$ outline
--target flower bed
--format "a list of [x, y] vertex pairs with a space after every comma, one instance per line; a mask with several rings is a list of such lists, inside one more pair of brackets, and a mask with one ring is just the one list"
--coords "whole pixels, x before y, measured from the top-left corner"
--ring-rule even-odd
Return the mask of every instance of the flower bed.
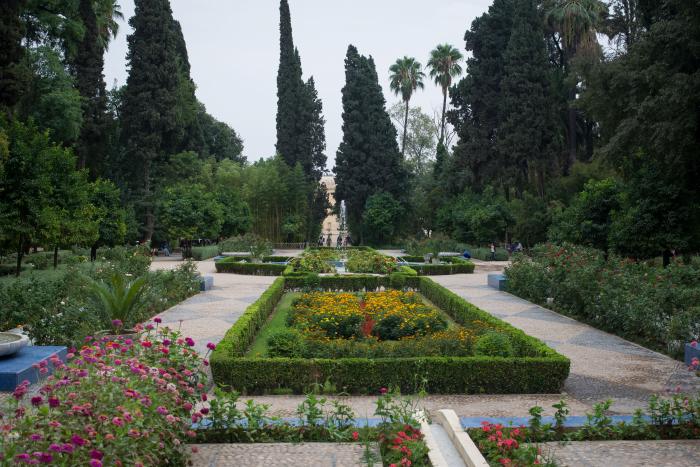
[[190, 429], [190, 424], [203, 416], [199, 411], [192, 413], [193, 407], [199, 400], [205, 400], [203, 362], [192, 348], [194, 341], [169, 330], [148, 325], [144, 333], [135, 339], [121, 337], [115, 338], [87, 339], [82, 348], [69, 354], [67, 365], [56, 359], [38, 364], [40, 374], [45, 374], [49, 364], [54, 366], [54, 374], [45, 379], [41, 391], [25, 404], [19, 404], [26, 397], [28, 383], [20, 385], [14, 393], [11, 407], [0, 415], [0, 463], [14, 462], [19, 464], [50, 463], [65, 465], [88, 465], [94, 467], [105, 465], [186, 465], [188, 453], [184, 443], [196, 434]]
[[[391, 385], [409, 393], [416, 390], [416, 379], [426, 379], [428, 392], [435, 393], [536, 393], [558, 392], [569, 373], [569, 360], [530, 336], [481, 310], [426, 277], [409, 277], [407, 281], [458, 325], [469, 330], [477, 324], [495, 332], [483, 346], [490, 349], [480, 355], [460, 356], [398, 356], [394, 354], [385, 358], [367, 356], [352, 358], [246, 358], [245, 354], [287, 289], [299, 286], [300, 282], [279, 277], [257, 302], [250, 306], [236, 324], [230, 329], [212, 357], [212, 371], [216, 382], [249, 393], [264, 393], [282, 388], [300, 393], [313, 385], [329, 380], [339, 388], [352, 393], [374, 393], [378, 387]], [[390, 277], [371, 276], [363, 278], [361, 285], [369, 290], [376, 290], [390, 284]], [[358, 281], [349, 275], [347, 281], [342, 277], [332, 277], [335, 290], [357, 290]], [[504, 347], [508, 347], [504, 356], [496, 356]]]
[[352, 250], [348, 252], [348, 258], [346, 267], [349, 272], [362, 273], [388, 274], [397, 270], [398, 266], [396, 259], [379, 253], [374, 250]]

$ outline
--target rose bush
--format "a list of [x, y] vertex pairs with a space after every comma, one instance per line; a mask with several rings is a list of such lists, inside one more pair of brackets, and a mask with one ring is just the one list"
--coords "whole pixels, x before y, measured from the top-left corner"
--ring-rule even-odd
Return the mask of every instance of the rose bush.
[[54, 373], [43, 379], [40, 391], [27, 402], [28, 383], [21, 384], [15, 391], [9, 406], [0, 412], [0, 463], [12, 462], [21, 464], [52, 463], [64, 465], [183, 465], [189, 456], [185, 444], [195, 434], [190, 428], [191, 424], [202, 419], [208, 410], [195, 408], [199, 401], [206, 400], [204, 367], [207, 363], [192, 348], [194, 341], [159, 325], [159, 319], [155, 323], [140, 328], [138, 338], [117, 337], [87, 338], [82, 347], [69, 353], [67, 364], [57, 358], [37, 364], [37, 371], [44, 376], [53, 365]]

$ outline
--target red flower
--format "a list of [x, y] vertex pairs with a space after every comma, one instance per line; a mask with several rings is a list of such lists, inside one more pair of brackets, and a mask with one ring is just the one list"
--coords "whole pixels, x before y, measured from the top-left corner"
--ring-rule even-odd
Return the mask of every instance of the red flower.
[[354, 441], [357, 441], [359, 438], [359, 433], [356, 431], [352, 433], [352, 437]]

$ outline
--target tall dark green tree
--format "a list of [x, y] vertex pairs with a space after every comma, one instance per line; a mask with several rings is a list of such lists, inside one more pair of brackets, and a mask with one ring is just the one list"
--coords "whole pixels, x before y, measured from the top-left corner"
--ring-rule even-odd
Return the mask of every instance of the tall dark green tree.
[[103, 72], [104, 62], [104, 52], [93, 0], [80, 0], [79, 12], [85, 31], [82, 39], [79, 43], [73, 66], [76, 79], [75, 85], [82, 98], [83, 123], [78, 140], [75, 147], [79, 168], [89, 167], [93, 175], [97, 174], [97, 169], [107, 150], [107, 134], [109, 126], [107, 111], [107, 98]]
[[181, 72], [176, 39], [173, 29], [172, 11], [168, 0], [135, 0], [135, 14], [128, 22], [135, 31], [127, 38], [129, 49], [127, 56], [130, 72], [123, 95], [121, 114], [121, 132], [125, 153], [121, 164], [126, 173], [126, 184], [142, 221], [142, 235], [145, 240], [150, 240], [155, 228], [154, 195], [156, 190], [155, 181], [159, 165], [167, 161], [168, 155], [176, 153], [185, 132], [186, 127], [178, 112]]
[[280, 0], [280, 60], [277, 78], [277, 91], [278, 103], [276, 119], [277, 138], [276, 150], [291, 168], [300, 163], [309, 180], [318, 180], [325, 166], [325, 134], [321, 131], [324, 121], [321, 113], [322, 107], [312, 78], [305, 83], [302, 78], [302, 70], [300, 56], [293, 42], [290, 12], [287, 0]]
[[549, 93], [550, 72], [545, 49], [544, 32], [536, 0], [515, 0], [514, 21], [507, 48], [503, 58], [504, 75], [501, 84], [502, 97], [500, 104], [501, 121], [497, 133], [498, 149], [500, 153], [501, 169], [506, 196], [513, 187], [517, 198], [521, 196], [530, 181], [540, 195], [544, 197], [545, 178], [553, 152], [555, 156], [556, 124], [555, 112]]
[[396, 140], [396, 131], [386, 110], [384, 98], [373, 59], [360, 55], [354, 45], [349, 45], [345, 61], [346, 83], [342, 90], [343, 114], [343, 139], [337, 151], [335, 168], [336, 182], [335, 199], [346, 200], [350, 230], [355, 237], [363, 238], [362, 214], [368, 198], [372, 195], [384, 191], [399, 201], [403, 200], [406, 189], [406, 173]]
[[19, 19], [27, 0], [3, 0], [0, 5], [0, 110], [9, 110], [17, 103], [26, 83], [22, 78], [21, 63], [24, 53], [21, 43], [24, 33], [24, 23]]
[[460, 139], [454, 150], [453, 165], [450, 171], [453, 175], [453, 180], [450, 184], [453, 192], [461, 192], [467, 185], [479, 192], [498, 172], [496, 140], [497, 130], [502, 119], [501, 92], [501, 82], [505, 73], [503, 54], [508, 45], [513, 22], [513, 0], [495, 0], [487, 12], [473, 21], [470, 28], [465, 34], [466, 50], [472, 54], [467, 61], [467, 75], [451, 91], [451, 102], [455, 109], [448, 113], [449, 120], [455, 128]]

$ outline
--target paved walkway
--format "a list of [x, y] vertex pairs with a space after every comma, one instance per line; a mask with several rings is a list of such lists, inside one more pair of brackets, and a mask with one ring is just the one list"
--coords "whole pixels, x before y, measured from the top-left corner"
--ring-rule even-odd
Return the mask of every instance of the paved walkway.
[[[176, 329], [180, 328], [185, 336], [188, 336], [195, 340], [195, 347], [201, 354], [206, 353], [206, 344], [210, 342], [217, 343], [222, 339], [226, 332], [241, 315], [250, 304], [257, 300], [266, 288], [274, 281], [275, 277], [263, 276], [254, 276], [216, 273], [213, 260], [197, 262], [197, 266], [202, 275], [213, 275], [215, 284], [211, 290], [197, 294], [160, 314], [164, 324]], [[175, 268], [183, 263], [166, 257], [154, 259], [151, 265], [151, 270]]]
[[631, 413], [635, 408], [644, 407], [650, 395], [679, 387], [684, 391], [700, 391], [700, 379], [687, 370], [683, 363], [620, 338], [556, 313], [504, 292], [500, 292], [486, 285], [486, 273], [470, 274], [432, 277], [435, 281], [448, 288], [477, 306], [533, 336], [542, 340], [562, 354], [571, 359], [571, 373], [565, 384], [564, 390], [569, 396], [570, 401], [577, 401], [585, 405], [610, 398], [614, 399], [613, 411], [620, 413]]
[[599, 467], [603, 466], [626, 467], [696, 467], [700, 466], [700, 440], [665, 441], [603, 441], [573, 442], [563, 445], [556, 443], [545, 443], [543, 447], [544, 451], [553, 454], [559, 466], [564, 467]]
[[[283, 443], [263, 443], [259, 444], [209, 444], [195, 445], [198, 451], [192, 458], [194, 467], [227, 467], [231, 466], [248, 467], [296, 467], [300, 466], [311, 467], [352, 467], [366, 465], [362, 461], [365, 448], [362, 444], [340, 443], [303, 443], [299, 444]], [[373, 451], [376, 461], [378, 457], [376, 446]]]

